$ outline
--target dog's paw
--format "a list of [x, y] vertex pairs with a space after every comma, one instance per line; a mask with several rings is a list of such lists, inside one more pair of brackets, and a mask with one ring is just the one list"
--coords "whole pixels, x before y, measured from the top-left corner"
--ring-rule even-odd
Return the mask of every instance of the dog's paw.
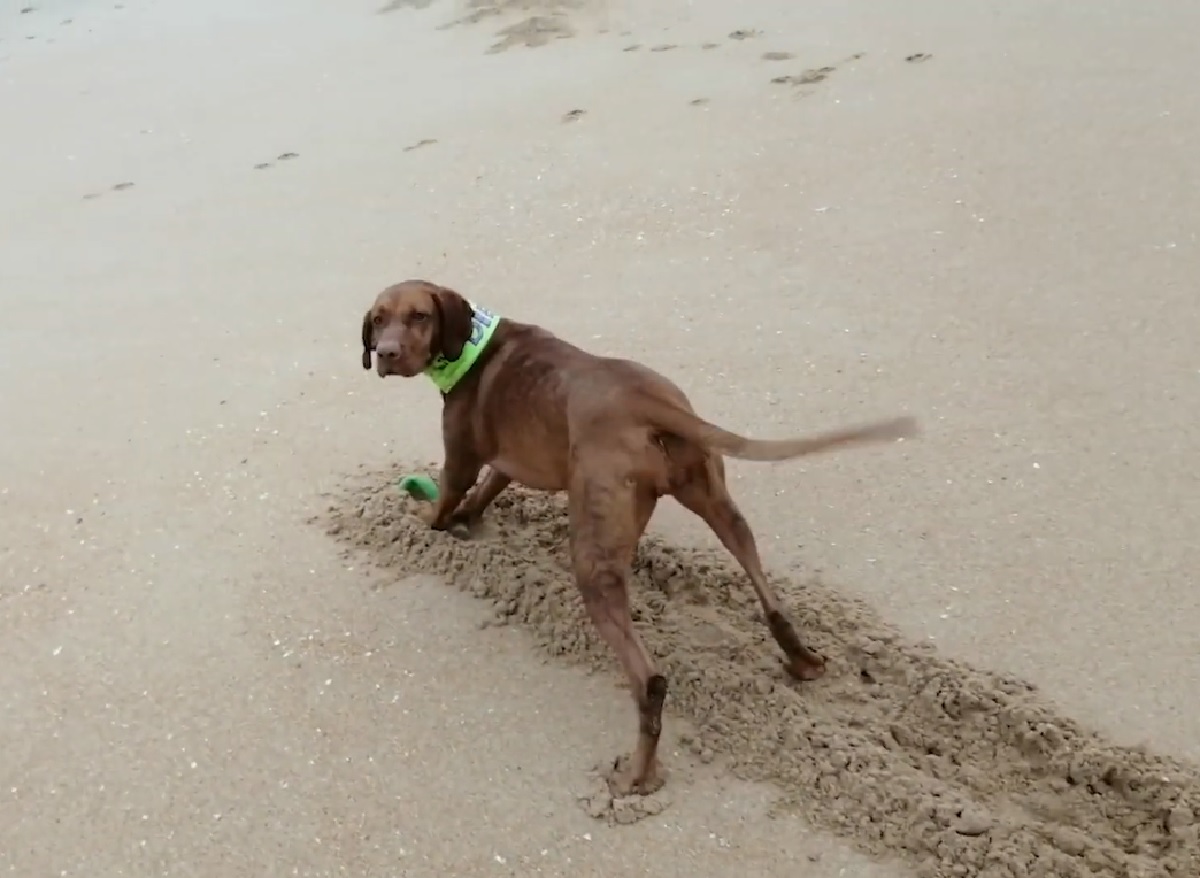
[[648, 796], [662, 789], [666, 779], [661, 766], [657, 760], [643, 773], [639, 775], [635, 770], [632, 759], [625, 755], [615, 759], [605, 778], [611, 794], [617, 798], [629, 796]]
[[443, 529], [451, 535], [460, 540], [470, 540], [478, 535], [482, 523], [481, 516], [460, 509], [451, 515]]
[[474, 529], [474, 522], [462, 514], [457, 512], [450, 515], [442, 522], [438, 521], [436, 504], [430, 504], [421, 509], [417, 514], [422, 521], [433, 530], [447, 533], [459, 539], [469, 539]]
[[[629, 825], [661, 813], [672, 804], [673, 796], [669, 790], [663, 787], [663, 773], [656, 768], [656, 781], [652, 792], [616, 792], [613, 781], [614, 775], [619, 774], [628, 760], [628, 756], [614, 761], [606, 761], [594, 766], [588, 773], [588, 787], [576, 798], [588, 815], [613, 825]], [[626, 784], [616, 784], [617, 789], [627, 789]]]
[[786, 671], [793, 679], [803, 682], [810, 682], [819, 679], [826, 674], [826, 662], [824, 658], [814, 653], [806, 655], [798, 655], [791, 658], [780, 658]]

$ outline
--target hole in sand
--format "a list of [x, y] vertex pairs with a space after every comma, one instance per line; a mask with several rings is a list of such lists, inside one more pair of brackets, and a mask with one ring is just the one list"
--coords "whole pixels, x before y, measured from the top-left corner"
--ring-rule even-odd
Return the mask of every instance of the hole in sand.
[[[684, 715], [697, 730], [687, 743], [704, 763], [717, 754], [736, 776], [777, 784], [783, 806], [854, 842], [867, 853], [907, 857], [926, 875], [1052, 875], [1064, 878], [1116, 878], [1129, 875], [1193, 877], [1200, 874], [1200, 767], [1137, 749], [1119, 747], [1075, 723], [1019, 680], [941, 657], [929, 644], [910, 642], [885, 625], [865, 605], [814, 579], [771, 577], [803, 634], [829, 661], [829, 673], [817, 683], [797, 685], [785, 676], [746, 579], [723, 553], [688, 549], [648, 534], [635, 557], [631, 590], [645, 640], [670, 684], [666, 717]], [[497, 624], [517, 623], [534, 635], [542, 649], [567, 661], [615, 671], [615, 661], [591, 630], [568, 573], [565, 499], [509, 487], [488, 511], [482, 533], [468, 541], [432, 532], [413, 514], [419, 505], [394, 487], [398, 475], [419, 470], [403, 467], [370, 478], [336, 498], [323, 523], [349, 554], [367, 553], [377, 566], [402, 574], [431, 573], [493, 605]], [[669, 775], [661, 799], [623, 804], [597, 790], [583, 797], [592, 813], [615, 822], [629, 822], [664, 808], [687, 778]], [[872, 686], [862, 686], [862, 655], [870, 655]], [[626, 698], [617, 694], [610, 709], [631, 712]]]

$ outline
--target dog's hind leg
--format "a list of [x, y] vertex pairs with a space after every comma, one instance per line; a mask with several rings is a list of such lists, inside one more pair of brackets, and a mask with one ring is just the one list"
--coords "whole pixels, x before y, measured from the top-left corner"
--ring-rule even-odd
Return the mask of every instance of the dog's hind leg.
[[812, 680], [824, 675], [825, 660], [801, 641], [793, 623], [778, 595], [766, 580], [755, 539], [749, 525], [730, 495], [725, 484], [723, 459], [712, 454], [688, 468], [687, 476], [674, 491], [674, 496], [686, 508], [704, 520], [747, 573], [758, 597], [770, 631], [786, 658], [785, 667], [792, 676], [801, 680]]
[[657, 496], [653, 490], [608, 464], [621, 461], [588, 460], [588, 472], [572, 478], [569, 495], [572, 560], [577, 583], [590, 618], [623, 667], [636, 700], [638, 715], [637, 747], [626, 761], [618, 758], [608, 779], [610, 788], [615, 795], [648, 794], [662, 786], [657, 757], [662, 711], [667, 691], [667, 679], [656, 670], [653, 660], [633, 627], [628, 589], [629, 572], [637, 543], [656, 506]]
[[463, 524], [469, 527], [474, 527], [491, 504], [511, 483], [511, 478], [493, 467], [489, 466], [483, 478], [472, 490], [451, 517], [452, 524]]

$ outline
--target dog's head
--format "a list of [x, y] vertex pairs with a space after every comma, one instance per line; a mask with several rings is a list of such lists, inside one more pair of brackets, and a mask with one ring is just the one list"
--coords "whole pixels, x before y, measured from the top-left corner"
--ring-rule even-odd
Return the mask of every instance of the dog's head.
[[422, 373], [439, 356], [451, 361], [457, 360], [471, 336], [473, 309], [461, 295], [449, 289], [421, 280], [408, 280], [384, 289], [364, 316], [362, 326], [362, 367], [370, 370], [374, 351], [376, 372], [382, 377], [393, 375], [412, 377]]

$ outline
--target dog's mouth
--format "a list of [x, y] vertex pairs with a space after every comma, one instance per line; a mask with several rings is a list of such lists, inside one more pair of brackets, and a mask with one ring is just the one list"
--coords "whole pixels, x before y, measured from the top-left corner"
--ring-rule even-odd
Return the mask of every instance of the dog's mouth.
[[415, 367], [409, 362], [401, 358], [385, 358], [376, 356], [376, 373], [382, 378], [393, 376], [408, 378], [414, 377], [423, 371], [423, 367], [419, 366]]

